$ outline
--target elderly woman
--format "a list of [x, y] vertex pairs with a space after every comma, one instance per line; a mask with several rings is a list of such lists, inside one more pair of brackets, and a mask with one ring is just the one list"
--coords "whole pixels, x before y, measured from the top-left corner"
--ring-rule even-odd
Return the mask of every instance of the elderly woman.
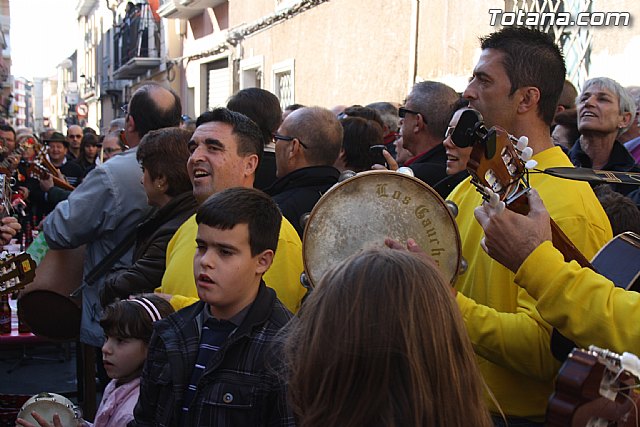
[[[577, 100], [578, 126], [581, 136], [568, 153], [574, 166], [603, 170], [640, 172], [640, 168], [633, 158], [617, 138], [631, 126], [636, 109], [635, 103], [629, 94], [618, 82], [606, 77], [589, 79], [585, 84]], [[621, 185], [612, 185], [614, 190], [626, 195], [635, 190], [635, 186]]]

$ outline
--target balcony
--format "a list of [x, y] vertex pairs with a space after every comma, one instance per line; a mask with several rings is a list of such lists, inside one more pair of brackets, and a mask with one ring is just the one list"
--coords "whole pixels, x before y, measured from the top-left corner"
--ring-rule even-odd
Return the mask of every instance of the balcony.
[[110, 95], [113, 94], [121, 94], [126, 85], [124, 80], [105, 80], [100, 83], [101, 93], [105, 93]]
[[160, 5], [157, 12], [162, 18], [177, 19], [189, 19], [201, 13], [206, 9], [216, 7], [228, 1], [229, 0], [160, 0]]
[[114, 68], [114, 78], [120, 80], [134, 79], [159, 66], [162, 62], [160, 55], [160, 30], [153, 18], [148, 4], [142, 4], [139, 9], [133, 10], [125, 16], [121, 25], [117, 27], [114, 36], [115, 57]]

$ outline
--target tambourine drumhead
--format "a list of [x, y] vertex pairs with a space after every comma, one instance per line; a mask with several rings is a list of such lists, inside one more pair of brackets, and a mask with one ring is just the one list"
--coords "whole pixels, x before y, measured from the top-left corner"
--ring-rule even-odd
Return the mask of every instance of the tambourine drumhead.
[[384, 238], [391, 238], [403, 242], [412, 237], [438, 264], [445, 278], [453, 282], [458, 275], [461, 256], [460, 239], [455, 219], [440, 196], [430, 187], [418, 179], [400, 173], [387, 171], [369, 171], [361, 173], [334, 186], [319, 200], [310, 215], [305, 228], [303, 243], [303, 260], [306, 274], [312, 285], [317, 284], [324, 273], [336, 263], [364, 249], [384, 246]]
[[80, 412], [70, 400], [61, 395], [53, 393], [41, 393], [28, 399], [19, 412], [18, 417], [27, 421], [35, 425], [40, 425], [30, 414], [34, 411], [40, 415], [53, 425], [53, 415], [57, 413], [60, 417], [62, 425], [66, 427], [76, 426], [79, 424], [78, 421], [81, 417]]

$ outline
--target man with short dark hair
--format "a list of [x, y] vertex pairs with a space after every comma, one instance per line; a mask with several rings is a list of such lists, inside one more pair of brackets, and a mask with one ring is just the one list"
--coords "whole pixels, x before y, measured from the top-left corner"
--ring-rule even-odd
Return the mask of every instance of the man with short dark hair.
[[[112, 252], [117, 245], [129, 237], [149, 211], [146, 195], [141, 182], [142, 172], [136, 158], [136, 147], [143, 136], [150, 130], [179, 125], [181, 106], [179, 97], [172, 91], [154, 83], [145, 83], [135, 91], [129, 104], [126, 133], [128, 145], [132, 148], [91, 171], [65, 201], [60, 202], [44, 222], [43, 229], [47, 243], [53, 249], [67, 249], [86, 244], [84, 267], [84, 278]], [[83, 311], [80, 332], [80, 341], [98, 347], [102, 345], [104, 337], [102, 329], [98, 322], [101, 315], [99, 293], [104, 281], [105, 274], [101, 274], [93, 284], [83, 282], [82, 299]], [[132, 263], [132, 245], [113, 264], [114, 268], [127, 267]]]
[[277, 130], [282, 121], [282, 112], [278, 98], [272, 93], [266, 90], [259, 88], [247, 88], [239, 91], [228, 100], [227, 107], [229, 110], [241, 113], [248, 117], [256, 123], [261, 130], [264, 146], [263, 153], [256, 172], [254, 183], [254, 188], [265, 189], [275, 181], [276, 164], [272, 134]]
[[68, 127], [66, 139], [67, 139], [68, 145], [67, 160], [73, 160], [77, 159], [80, 155], [80, 148], [81, 142], [83, 135], [83, 129], [78, 125], [72, 125]]
[[[218, 108], [202, 114], [196, 121], [196, 129], [189, 144], [191, 154], [187, 166], [196, 200], [201, 204], [210, 196], [230, 187], [253, 187], [256, 169], [263, 152], [263, 141], [260, 130], [256, 124], [245, 115], [223, 108]], [[173, 307], [177, 310], [197, 302], [197, 290], [191, 272], [196, 248], [193, 242], [196, 236], [197, 226], [194, 214], [179, 228], [169, 243], [167, 249], [167, 263], [161, 286], [155, 291], [167, 294]], [[279, 299], [292, 311], [296, 312], [306, 291], [300, 283], [300, 275], [303, 269], [302, 262], [302, 245], [295, 230], [286, 218], [283, 218], [279, 237], [278, 250], [271, 268], [265, 273], [264, 282], [276, 291]]]
[[331, 111], [318, 107], [298, 109], [289, 114], [274, 136], [276, 147], [276, 174], [278, 178], [274, 184], [264, 191], [274, 197], [284, 216], [291, 222], [301, 238], [305, 227], [301, 217], [311, 211], [321, 196], [337, 182], [340, 172], [333, 166], [340, 153], [342, 142], [343, 130], [340, 123]]
[[[548, 398], [553, 389], [553, 381], [560, 365], [551, 352], [551, 326], [542, 319], [536, 309], [536, 300], [515, 285], [513, 272], [494, 261], [481, 249], [483, 230], [473, 217], [473, 210], [484, 202], [468, 178], [455, 188], [448, 198], [458, 205], [459, 213], [456, 219], [461, 236], [463, 256], [468, 263], [468, 269], [456, 282], [457, 300], [479, 361], [481, 372], [499, 407], [491, 400], [487, 401], [496, 425], [504, 425], [500, 415], [500, 409], [506, 414], [509, 425], [530, 426], [542, 425]], [[550, 167], [571, 167], [571, 163], [559, 147], [554, 146], [550, 136], [550, 127], [564, 82], [565, 66], [559, 49], [547, 34], [521, 27], [507, 27], [481, 39], [482, 51], [464, 95], [470, 102], [470, 106], [481, 113], [487, 127], [500, 126], [516, 137], [527, 136], [540, 170]], [[541, 174], [530, 174], [530, 182], [545, 201], [554, 220], [585, 257], [590, 258], [611, 238], [611, 229], [607, 217], [587, 183], [561, 179]]]

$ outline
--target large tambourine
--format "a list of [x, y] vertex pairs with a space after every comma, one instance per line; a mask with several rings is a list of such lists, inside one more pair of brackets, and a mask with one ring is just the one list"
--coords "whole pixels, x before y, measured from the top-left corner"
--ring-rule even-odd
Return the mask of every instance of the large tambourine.
[[339, 183], [326, 192], [314, 207], [307, 221], [303, 241], [303, 259], [305, 271], [311, 286], [315, 286], [325, 272], [338, 262], [362, 250], [384, 246], [385, 237], [404, 242], [411, 237], [437, 262], [445, 279], [453, 283], [460, 272], [461, 256], [461, 247], [459, 234], [453, 214], [436, 191], [418, 179], [401, 173], [388, 171], [366, 171]]

